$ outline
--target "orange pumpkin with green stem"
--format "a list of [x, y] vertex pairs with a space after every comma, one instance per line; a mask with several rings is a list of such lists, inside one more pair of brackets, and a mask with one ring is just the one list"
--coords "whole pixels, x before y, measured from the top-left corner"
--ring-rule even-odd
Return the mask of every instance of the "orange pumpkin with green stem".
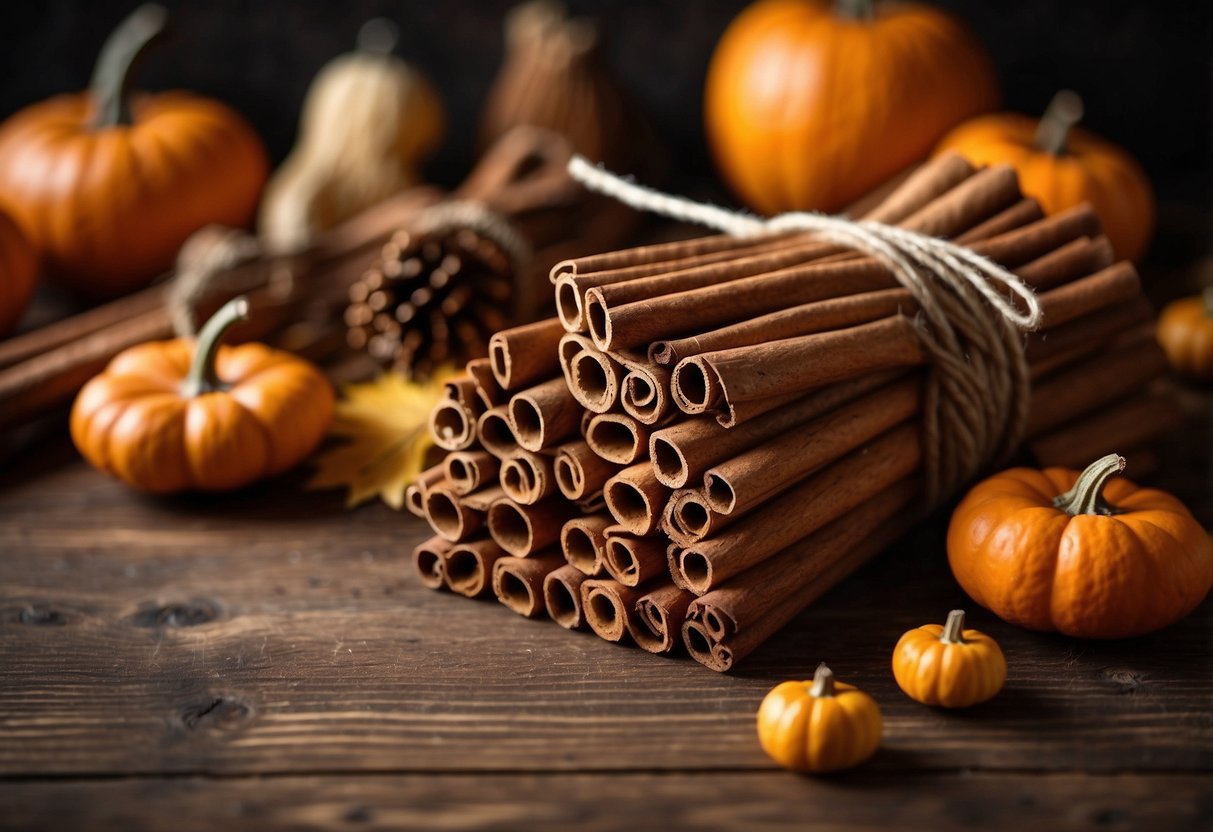
[[837, 682], [829, 668], [821, 663], [811, 682], [789, 681], [779, 684], [766, 695], [757, 713], [757, 727], [760, 743], [765, 752], [785, 768], [809, 773], [826, 773], [851, 768], [868, 759], [879, 747], [882, 729], [882, 718], [878, 706], [870, 696], [850, 685]]
[[1005, 681], [1007, 669], [1005, 658], [997, 642], [980, 631], [964, 628], [964, 610], [952, 610], [944, 625], [928, 624], [906, 632], [894, 648], [892, 667], [896, 683], [909, 697], [923, 704], [951, 708], [964, 708], [989, 700], [1000, 691]]
[[1023, 193], [1038, 200], [1045, 212], [1050, 214], [1084, 203], [1090, 203], [1117, 255], [1138, 262], [1144, 255], [1153, 234], [1155, 211], [1153, 192], [1147, 174], [1127, 152], [1101, 137], [1076, 126], [1084, 113], [1080, 97], [1071, 91], [1058, 92], [1039, 121], [1028, 116], [1006, 113], [981, 116], [958, 127], [941, 140], [936, 153], [957, 151], [975, 164], [1009, 163], [1016, 169]]
[[1096, 461], [1080, 474], [1067, 469], [1011, 469], [977, 484], [958, 505], [952, 517], [947, 536], [948, 557], [956, 580], [972, 598], [1008, 622], [1037, 630], [1054, 630], [1080, 638], [1118, 638], [1147, 634], [1180, 620], [1199, 605], [1213, 587], [1213, 541], [1182, 503], [1172, 495], [1112, 477], [1124, 470], [1124, 459], [1112, 453]]
[[741, 13], [725, 32], [713, 56], [706, 81], [704, 106], [707, 135], [718, 165], [729, 185], [752, 207], [768, 215], [790, 210], [839, 210], [930, 153], [936, 142], [950, 129], [973, 115], [993, 109], [999, 98], [992, 62], [975, 38], [959, 21], [941, 10], [919, 3], [878, 3], [873, 0], [759, 0]]
[[334, 397], [330, 383], [315, 366], [290, 354], [252, 342], [229, 348], [219, 344], [230, 325], [247, 317], [247, 300], [238, 297], [224, 306], [207, 322], [197, 338], [146, 343], [126, 350], [114, 358], [103, 373], [88, 382], [77, 397], [71, 415], [71, 435], [78, 449], [93, 466], [139, 489], [160, 494], [192, 489], [215, 491], [233, 489], [282, 472], [302, 461], [322, 440], [333, 415]]
[[193, 232], [209, 223], [243, 227], [250, 222], [269, 167], [264, 149], [250, 126], [235, 112], [217, 102], [183, 92], [128, 96], [127, 88], [133, 65], [164, 27], [165, 13], [161, 6], [141, 6], [115, 31], [101, 52], [90, 91], [59, 96], [23, 109], [0, 126], [0, 204], [10, 213], [42, 257], [47, 275], [90, 297], [109, 297], [142, 287], [172, 266], [177, 250]]
[[1157, 338], [1173, 368], [1180, 374], [1199, 381], [1213, 382], [1213, 286], [1206, 288], [1201, 296], [1182, 298], [1167, 305], [1160, 314], [1157, 326]]

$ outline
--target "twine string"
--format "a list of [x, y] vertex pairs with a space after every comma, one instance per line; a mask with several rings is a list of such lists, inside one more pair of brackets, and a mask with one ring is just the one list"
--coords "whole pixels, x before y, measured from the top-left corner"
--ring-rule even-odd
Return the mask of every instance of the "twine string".
[[568, 166], [569, 174], [588, 189], [606, 195], [632, 207], [740, 237], [791, 231], [810, 232], [814, 238], [861, 252], [884, 264], [917, 301], [916, 331], [930, 360], [923, 409], [922, 437], [927, 501], [933, 506], [971, 479], [987, 464], [1005, 459], [1018, 444], [1027, 422], [1030, 393], [1029, 371], [1022, 344], [1022, 333], [1039, 327], [1042, 319], [1041, 306], [1032, 289], [1017, 276], [971, 250], [948, 241], [887, 224], [798, 211], [765, 219], [666, 194], [634, 183], [574, 155]]

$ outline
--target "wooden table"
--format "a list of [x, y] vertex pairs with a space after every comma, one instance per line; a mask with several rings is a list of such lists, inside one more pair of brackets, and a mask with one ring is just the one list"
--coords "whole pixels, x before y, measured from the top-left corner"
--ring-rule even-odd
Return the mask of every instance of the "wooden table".
[[[1177, 626], [1150, 637], [1104, 644], [1020, 631], [967, 602], [945, 567], [942, 518], [934, 519], [814, 605], [731, 675], [719, 676], [684, 658], [661, 658], [518, 617], [501, 606], [422, 589], [410, 573], [409, 550], [427, 533], [420, 522], [377, 505], [344, 512], [339, 495], [304, 492], [296, 475], [233, 495], [164, 499], [137, 496], [84, 466], [64, 441], [52, 441], [8, 464], [0, 493], [0, 827], [97, 830], [318, 828], [669, 829], [895, 828], [1210, 829], [1213, 825], [1213, 600]], [[773, 768], [756, 743], [753, 712], [776, 680], [807, 677], [821, 659], [876, 697], [886, 717], [883, 747], [869, 764], [848, 775], [811, 780]], [[1001, 641], [1010, 664], [1008, 686], [996, 700], [967, 712], [952, 713], [916, 705], [897, 690], [888, 667], [891, 648], [905, 628], [942, 618], [956, 606], [968, 606], [971, 624]], [[1159, 482], [1185, 498], [1207, 526], [1213, 524], [1213, 421], [1208, 396], [1186, 393], [1193, 425], [1161, 449]]]

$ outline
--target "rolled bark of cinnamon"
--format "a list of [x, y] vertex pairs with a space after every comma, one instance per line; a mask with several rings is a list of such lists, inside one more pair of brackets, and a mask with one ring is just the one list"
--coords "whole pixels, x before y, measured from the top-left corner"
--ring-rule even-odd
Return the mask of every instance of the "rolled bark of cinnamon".
[[667, 580], [656, 588], [650, 589], [636, 601], [634, 615], [629, 619], [630, 631], [634, 642], [644, 650], [657, 654], [670, 654], [681, 644], [681, 631], [688, 607], [694, 596]]
[[453, 544], [443, 555], [443, 563], [446, 585], [455, 592], [470, 598], [482, 597], [491, 593], [493, 568], [497, 560], [507, 554], [494, 541], [486, 539]]
[[580, 629], [586, 624], [582, 602], [581, 587], [589, 577], [569, 563], [554, 570], [546, 575], [543, 584], [543, 595], [548, 616], [559, 625], [567, 629]]
[[1005, 233], [1015, 229], [1038, 221], [1044, 218], [1043, 210], [1035, 199], [1024, 198], [995, 214], [988, 219], [957, 235], [953, 241], [959, 244], [966, 245]]
[[706, 501], [715, 512], [724, 515], [745, 513], [801, 479], [813, 470], [850, 452], [898, 424], [914, 416], [921, 406], [921, 382], [917, 377], [896, 381], [836, 410], [819, 417], [796, 431], [778, 436], [705, 472], [704, 481]]
[[557, 485], [564, 496], [571, 500], [580, 500], [601, 491], [607, 480], [620, 470], [620, 465], [605, 460], [591, 449], [587, 442], [583, 440], [568, 443], [559, 447], [556, 451], [554, 462], [554, 473]]
[[453, 451], [444, 460], [445, 476], [454, 492], [459, 495], [467, 495], [491, 484], [496, 481], [500, 467], [500, 460], [488, 452], [479, 450]]
[[654, 476], [650, 465], [646, 462], [641, 462], [622, 470], [607, 482], [604, 491], [607, 508], [620, 526], [632, 534], [641, 536], [650, 534], [658, 527], [664, 506], [670, 495], [670, 489], [658, 482]]
[[854, 510], [886, 489], [911, 475], [922, 462], [916, 427], [907, 424], [890, 431], [874, 441], [826, 467], [717, 534], [687, 546], [671, 557], [681, 575], [680, 584], [698, 595], [708, 592]]
[[567, 521], [562, 528], [560, 538], [561, 549], [568, 563], [586, 576], [600, 576], [605, 574], [604, 559], [607, 540], [606, 530], [614, 524], [614, 520], [608, 514], [599, 513], [573, 518]]
[[482, 491], [462, 496], [445, 484], [429, 488], [424, 494], [425, 515], [432, 528], [443, 538], [454, 543], [467, 540], [484, 525], [489, 507], [497, 500], [504, 497], [504, 493], [498, 486], [492, 486]]
[[477, 434], [481, 444], [487, 451], [500, 459], [505, 459], [521, 449], [514, 432], [507, 405], [500, 405], [482, 413], [477, 424]]
[[620, 527], [611, 527], [607, 531], [602, 562], [607, 574], [625, 586], [634, 587], [664, 575], [668, 576], [666, 546], [660, 537], [652, 536], [644, 537], [628, 534]]
[[432, 589], [437, 589], [443, 586], [445, 577], [443, 558], [453, 544], [439, 536], [434, 536], [415, 547], [412, 553], [415, 574], [417, 575], [423, 586]]
[[636, 603], [644, 593], [634, 588], [625, 586], [612, 579], [588, 579], [581, 586], [582, 600], [586, 621], [595, 634], [607, 641], [620, 642], [635, 628]]
[[554, 446], [577, 432], [582, 412], [564, 380], [558, 377], [518, 393], [511, 398], [509, 405], [509, 418], [513, 434], [521, 448], [534, 452]]
[[420, 473], [415, 480], [406, 487], [404, 505], [409, 512], [419, 517], [425, 517], [424, 498], [425, 491], [441, 483], [446, 477], [445, 464], [440, 463]]
[[1159, 435], [1178, 428], [1182, 424], [1183, 416], [1175, 402], [1167, 397], [1146, 395], [1133, 397], [1100, 409], [1075, 422], [1028, 442], [1028, 450], [1041, 466], [1057, 466], [1081, 469], [1100, 456], [1110, 452], [1111, 448], [1129, 448], [1143, 445]]
[[484, 411], [481, 401], [476, 397], [474, 406], [454, 398], [448, 398], [441, 401], [431, 411], [429, 425], [431, 437], [440, 448], [449, 451], [460, 451], [471, 447], [477, 441], [477, 420]]
[[501, 388], [492, 371], [491, 363], [488, 358], [477, 358], [468, 362], [465, 369], [475, 382], [477, 395], [486, 410], [507, 403], [508, 397]]
[[613, 355], [627, 372], [621, 383], [620, 401], [625, 411], [643, 425], [653, 426], [665, 421], [668, 416], [674, 414], [669, 392], [670, 370], [650, 362], [643, 356], [624, 351]]
[[565, 334], [560, 344], [562, 368], [566, 382], [573, 396], [581, 406], [594, 413], [604, 413], [611, 409], [618, 399], [622, 374], [618, 362], [595, 347], [589, 338], [575, 333]]
[[544, 595], [544, 583], [547, 575], [564, 565], [563, 558], [555, 550], [546, 550], [525, 558], [506, 556], [501, 557], [493, 564], [492, 585], [494, 593], [500, 602], [522, 616], [532, 618], [540, 617], [546, 610]]
[[740, 454], [886, 384], [895, 377], [891, 374], [871, 374], [812, 391], [734, 428], [725, 428], [707, 416], [692, 418], [658, 430], [650, 436], [649, 457], [658, 481], [671, 488], [680, 488], [700, 479], [709, 467]]
[[551, 318], [495, 333], [489, 340], [489, 362], [494, 376], [501, 388], [507, 391], [512, 391], [553, 376], [559, 371], [557, 347], [565, 331], [558, 318]]
[[644, 457], [649, 439], [649, 429], [630, 416], [616, 413], [596, 414], [590, 421], [586, 433], [586, 441], [590, 449], [602, 459], [619, 466], [632, 464]]
[[1076, 349], [1094, 351], [1102, 344], [1119, 333], [1136, 325], [1152, 320], [1153, 309], [1144, 297], [1137, 297], [1130, 300], [1093, 309], [1061, 326], [1053, 327], [1045, 333], [1034, 333], [1029, 336], [1025, 348], [1025, 356], [1032, 366], [1060, 355], [1070, 354]]
[[532, 505], [555, 494], [557, 489], [553, 466], [553, 459], [550, 454], [534, 453], [527, 451], [518, 451], [506, 459], [501, 465], [500, 484], [506, 496], [518, 503], [525, 505]]
[[912, 518], [908, 508], [916, 495], [917, 484], [904, 480], [850, 513], [691, 603], [684, 627], [684, 642], [693, 658], [713, 670], [726, 671], [794, 617], [805, 606], [876, 553], [896, 534], [908, 528], [909, 523], [894, 519], [901, 515]]
[[488, 509], [487, 520], [490, 535], [505, 550], [513, 556], [522, 557], [530, 556], [558, 543], [563, 525], [578, 514], [577, 507], [559, 499], [549, 499], [533, 505], [521, 505], [501, 495]]

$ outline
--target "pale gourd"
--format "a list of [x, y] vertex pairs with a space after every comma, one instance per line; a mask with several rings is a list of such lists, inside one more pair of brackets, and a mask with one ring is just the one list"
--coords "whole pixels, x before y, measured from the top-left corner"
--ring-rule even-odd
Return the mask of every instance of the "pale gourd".
[[357, 51], [333, 59], [316, 76], [304, 101], [298, 143], [268, 183], [259, 218], [259, 233], [269, 247], [282, 252], [303, 249], [318, 234], [420, 181], [419, 167], [441, 140], [445, 120], [441, 100], [427, 81], [405, 61], [391, 54], [396, 42], [396, 29], [390, 22], [378, 18], [365, 24], [359, 34]]

